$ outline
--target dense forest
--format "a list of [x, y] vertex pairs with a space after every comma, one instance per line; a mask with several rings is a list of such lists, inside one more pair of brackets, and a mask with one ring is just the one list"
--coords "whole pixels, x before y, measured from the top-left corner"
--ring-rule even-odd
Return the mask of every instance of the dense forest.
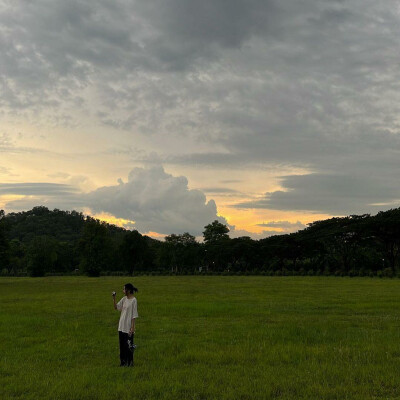
[[165, 241], [158, 241], [137, 232], [124, 229], [73, 211], [50, 210], [42, 206], [24, 212], [6, 214], [0, 209], [0, 271], [2, 275], [23, 276], [38, 276], [64, 274], [85, 274], [91, 276], [110, 275], [171, 274], [227, 274], [371, 276], [389, 277], [400, 276], [400, 208], [378, 213], [377, 215], [356, 215], [313, 222], [307, 228], [296, 233], [272, 236], [261, 240], [253, 240], [249, 237], [229, 238], [227, 226], [215, 221], [205, 226], [201, 244], [190, 233], [166, 235]]

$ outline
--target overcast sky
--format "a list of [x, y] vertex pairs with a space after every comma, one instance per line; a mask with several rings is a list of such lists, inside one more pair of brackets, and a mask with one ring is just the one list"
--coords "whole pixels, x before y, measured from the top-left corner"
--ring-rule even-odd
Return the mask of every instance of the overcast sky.
[[232, 236], [249, 235], [255, 238], [301, 229], [313, 220], [351, 214], [372, 213], [400, 206], [400, 109], [400, 2], [393, 0], [118, 0], [114, 1], [0, 0], [0, 207], [9, 212], [29, 209], [36, 205], [46, 205], [50, 208], [77, 209], [153, 236], [186, 232], [200, 236], [204, 226], [217, 218], [231, 227]]

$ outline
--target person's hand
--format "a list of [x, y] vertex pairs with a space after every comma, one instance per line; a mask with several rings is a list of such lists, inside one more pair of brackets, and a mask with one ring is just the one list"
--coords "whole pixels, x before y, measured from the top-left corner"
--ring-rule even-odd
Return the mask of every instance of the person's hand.
[[133, 336], [131, 335], [135, 333], [135, 331], [131, 328], [129, 332], [129, 336]]

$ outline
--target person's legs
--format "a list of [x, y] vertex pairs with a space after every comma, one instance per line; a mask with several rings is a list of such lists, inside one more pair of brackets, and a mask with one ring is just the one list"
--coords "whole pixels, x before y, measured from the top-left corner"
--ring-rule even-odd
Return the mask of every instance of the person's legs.
[[132, 365], [133, 361], [132, 353], [129, 348], [128, 341], [130, 338], [128, 334], [123, 332], [119, 331], [120, 352], [120, 354], [121, 365]]
[[[133, 366], [133, 363], [134, 349], [129, 349], [129, 345], [128, 348], [128, 352], [127, 365], [129, 366]], [[133, 345], [134, 341], [134, 336], [133, 334], [130, 336], [128, 336], [128, 340], [130, 340], [132, 345]]]
[[126, 364], [125, 349], [126, 345], [125, 344], [126, 342], [125, 337], [123, 332], [119, 331], [118, 330], [119, 335], [119, 339], [120, 355], [120, 365], [123, 366]]

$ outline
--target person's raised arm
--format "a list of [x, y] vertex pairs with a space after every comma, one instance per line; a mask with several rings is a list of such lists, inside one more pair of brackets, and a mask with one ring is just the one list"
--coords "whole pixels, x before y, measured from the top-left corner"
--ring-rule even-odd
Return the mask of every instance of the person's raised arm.
[[117, 310], [116, 297], [116, 292], [114, 292], [112, 293], [113, 301], [113, 305], [115, 310]]

